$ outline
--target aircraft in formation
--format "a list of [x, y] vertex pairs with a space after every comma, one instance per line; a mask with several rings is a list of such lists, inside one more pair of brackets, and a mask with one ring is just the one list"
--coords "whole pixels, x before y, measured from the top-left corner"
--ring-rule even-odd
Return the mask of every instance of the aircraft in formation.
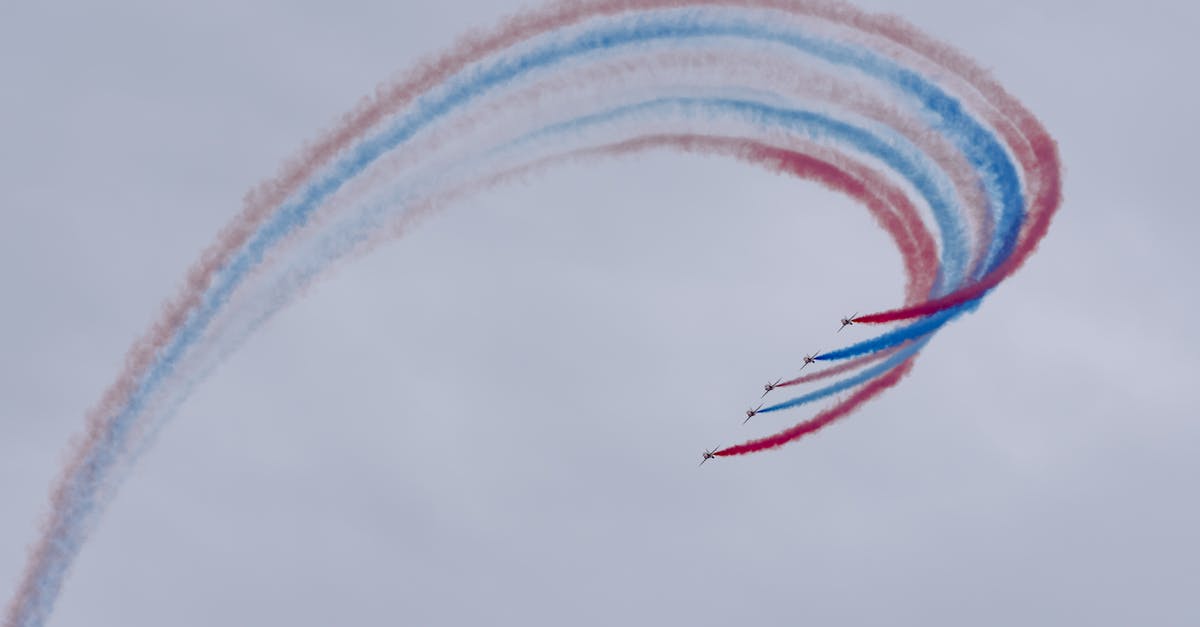
[[[803, 356], [803, 364], [800, 369], [801, 371], [810, 364], [815, 363], [822, 354], [822, 350], [817, 352]], [[837, 331], [840, 332], [847, 326], [854, 325], [857, 312], [840, 320], [841, 326]], [[764, 397], [770, 392], [780, 385], [782, 378], [772, 382], [767, 382], [764, 386], [764, 391], [760, 398]], [[757, 407], [745, 411], [746, 418], [742, 421], [744, 425], [763, 408], [764, 404], [760, 403]], [[719, 447], [709, 450], [705, 450], [702, 455], [702, 460], [699, 465], [702, 465], [709, 460], [717, 457], [716, 452]]]
[[782, 380], [782, 377], [774, 382], [769, 382], [764, 385], [764, 390], [765, 390], [760, 398], [762, 398], [776, 387], [777, 387]]

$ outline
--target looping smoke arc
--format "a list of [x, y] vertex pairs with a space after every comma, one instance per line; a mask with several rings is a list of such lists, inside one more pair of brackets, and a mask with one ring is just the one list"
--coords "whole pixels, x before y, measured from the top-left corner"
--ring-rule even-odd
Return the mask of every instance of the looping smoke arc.
[[489, 33], [465, 37], [443, 55], [419, 65], [402, 79], [382, 86], [268, 181], [247, 195], [245, 206], [190, 271], [179, 295], [166, 304], [158, 322], [132, 347], [117, 379], [87, 416], [86, 429], [52, 494], [49, 515], [6, 616], [7, 627], [38, 627], [46, 622], [71, 564], [125, 473], [191, 389], [272, 315], [292, 301], [334, 264], [403, 234], [430, 212], [521, 175], [571, 161], [663, 150], [721, 155], [814, 182], [858, 201], [894, 241], [902, 256], [906, 280], [905, 301], [894, 308], [854, 319], [859, 324], [900, 323], [875, 337], [820, 355], [818, 361], [842, 362], [780, 386], [820, 385], [761, 411], [776, 412], [840, 394], [842, 399], [789, 429], [715, 452], [722, 457], [775, 448], [827, 426], [892, 387], [911, 370], [916, 355], [942, 326], [970, 310], [1025, 262], [1042, 239], [1060, 202], [1060, 167], [1055, 143], [1032, 114], [972, 61], [894, 17], [871, 15], [837, 2], [798, 0], [599, 0], [565, 3], [516, 16]]

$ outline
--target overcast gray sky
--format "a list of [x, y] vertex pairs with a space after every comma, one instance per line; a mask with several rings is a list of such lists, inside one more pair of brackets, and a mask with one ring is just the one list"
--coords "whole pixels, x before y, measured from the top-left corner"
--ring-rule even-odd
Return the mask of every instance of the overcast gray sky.
[[[1059, 139], [1066, 170], [1065, 204], [1040, 252], [975, 313], [938, 334], [904, 384], [840, 425], [777, 452], [695, 466], [700, 449], [765, 434], [806, 414], [774, 415], [742, 428], [737, 417], [767, 379], [793, 373], [803, 352], [832, 347], [835, 320], [864, 304], [900, 300], [898, 256], [865, 212], [840, 196], [724, 160], [663, 154], [568, 168], [473, 199], [325, 281], [251, 340], [197, 392], [132, 475], [80, 556], [52, 625], [373, 624], [1014, 625], [1198, 625], [1200, 426], [1193, 386], [1200, 369], [1200, 337], [1188, 320], [1197, 301], [1194, 194], [1197, 90], [1189, 81], [1199, 12], [1186, 3], [1036, 3], [864, 2], [899, 14], [989, 66]], [[381, 81], [461, 34], [518, 8], [512, 3], [361, 2], [7, 3], [0, 9], [0, 212], [0, 282], [7, 290], [0, 319], [0, 595], [13, 590], [68, 441], [185, 270], [240, 206], [242, 194]]]

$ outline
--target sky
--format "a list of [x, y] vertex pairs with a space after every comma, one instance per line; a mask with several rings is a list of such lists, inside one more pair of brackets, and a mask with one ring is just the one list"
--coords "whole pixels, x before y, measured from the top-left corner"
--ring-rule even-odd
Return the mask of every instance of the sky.
[[[1200, 10], [1181, 3], [1095, 3], [1083, 14], [1070, 2], [876, 2], [859, 5], [897, 13], [982, 63], [1041, 120], [1059, 142], [1065, 173], [1064, 203], [1039, 252], [976, 311], [937, 334], [904, 384], [821, 434], [772, 452], [695, 466], [701, 450], [770, 433], [808, 415], [799, 411], [739, 420], [765, 381], [794, 373], [802, 355], [868, 332], [852, 328], [835, 337], [838, 317], [897, 303], [903, 286], [898, 255], [863, 209], [818, 187], [717, 158], [659, 154], [557, 169], [455, 205], [404, 238], [338, 270], [253, 337], [197, 390], [129, 477], [74, 566], [50, 625], [366, 624], [530, 624], [1191, 625], [1200, 620], [1193, 592], [1200, 587], [1198, 404], [1189, 387], [1200, 372], [1200, 335], [1185, 313], [1198, 303], [1195, 201], [1189, 201], [1199, 92], [1186, 81]], [[0, 591], [14, 589], [69, 442], [139, 336], [249, 190], [381, 82], [470, 28], [485, 27], [519, 7], [515, 3], [219, 2], [9, 3], [0, 9], [0, 133], [0, 283], [8, 288], [0, 323]]]

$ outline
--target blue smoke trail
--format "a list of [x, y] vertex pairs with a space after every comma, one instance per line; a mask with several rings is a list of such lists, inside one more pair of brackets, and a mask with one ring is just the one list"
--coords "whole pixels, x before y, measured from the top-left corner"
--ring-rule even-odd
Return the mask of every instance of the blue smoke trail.
[[793, 408], [825, 398], [867, 382], [901, 364], [919, 351], [930, 341], [931, 337], [926, 336], [910, 346], [899, 351], [894, 355], [880, 363], [857, 374], [807, 394], [763, 408], [756, 413], [769, 413]]
[[975, 310], [983, 300], [981, 298], [937, 313], [919, 320], [907, 326], [901, 327], [871, 339], [860, 342], [844, 348], [824, 353], [815, 357], [819, 361], [836, 361], [878, 352], [935, 331], [951, 320], [966, 312]]

